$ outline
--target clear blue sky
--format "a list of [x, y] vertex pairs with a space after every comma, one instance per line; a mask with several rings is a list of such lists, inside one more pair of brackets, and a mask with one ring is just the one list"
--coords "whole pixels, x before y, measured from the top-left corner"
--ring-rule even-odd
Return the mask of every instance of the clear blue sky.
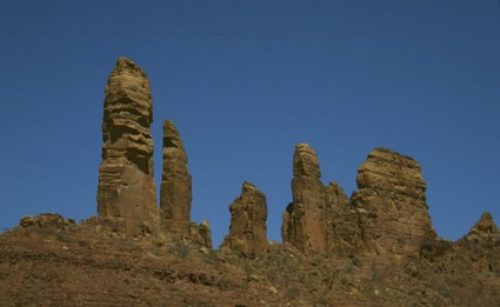
[[337, 180], [349, 196], [354, 189], [357, 168], [373, 147], [384, 146], [414, 157], [421, 163], [428, 186], [428, 205], [436, 229], [443, 238], [457, 239], [466, 233], [483, 211], [489, 211], [500, 222], [500, 5], [498, 0], [464, 0], [276, 1], [204, 1], [40, 1], [0, 0], [0, 82], [2, 90], [0, 108], [0, 227], [11, 227], [24, 215], [58, 211], [69, 218], [84, 219], [96, 213], [97, 172], [100, 161], [103, 96], [106, 80], [118, 56], [130, 56], [149, 74], [153, 90], [156, 182], [161, 178], [161, 127], [164, 119], [173, 119], [180, 131], [188, 154], [193, 181], [193, 221], [210, 220], [216, 244], [227, 232], [230, 218], [228, 206], [239, 194], [242, 181], [250, 180], [267, 195], [269, 211], [268, 232], [270, 239], [280, 240], [281, 214], [291, 199], [290, 185], [294, 144], [306, 141], [318, 151], [324, 183]]

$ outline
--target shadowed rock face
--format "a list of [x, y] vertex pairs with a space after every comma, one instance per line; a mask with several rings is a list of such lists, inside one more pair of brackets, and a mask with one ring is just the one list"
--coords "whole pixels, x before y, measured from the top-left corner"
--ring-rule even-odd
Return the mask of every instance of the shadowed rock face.
[[425, 240], [432, 239], [436, 237], [427, 208], [425, 192], [426, 188], [419, 164], [413, 159], [382, 148], [378, 148], [369, 153], [367, 160], [359, 167], [357, 178], [358, 191], [353, 194], [352, 202], [358, 214], [363, 240], [367, 248], [382, 253], [388, 252], [393, 254], [402, 255], [416, 254]]
[[485, 241], [494, 241], [500, 238], [500, 233], [490, 213], [486, 212], [482, 214], [480, 219], [472, 228], [469, 232], [464, 238], [465, 240], [470, 241], [484, 242]]
[[251, 258], [255, 258], [267, 251], [268, 244], [267, 239], [266, 227], [267, 213], [267, 207], [265, 195], [252, 184], [248, 182], [243, 182], [241, 196], [230, 205], [231, 217], [230, 231], [222, 244], [221, 248], [229, 248], [236, 253]]
[[99, 180], [97, 197], [99, 218], [113, 218], [123, 222], [129, 234], [136, 234], [154, 231], [158, 224], [158, 215], [153, 174], [153, 142], [150, 131], [150, 126], [152, 122], [152, 103], [149, 80], [139, 66], [129, 59], [125, 58], [119, 58], [114, 69], [109, 77], [105, 93], [103, 126], [102, 124], [103, 138], [102, 161], [99, 171]]
[[282, 235], [283, 241], [292, 244], [301, 250], [307, 252], [325, 252], [334, 250], [338, 251], [354, 250], [360, 237], [360, 233], [355, 212], [350, 206], [347, 198], [341, 188], [334, 181], [326, 188], [321, 181], [321, 176], [318, 158], [313, 148], [306, 144], [298, 144], [295, 149], [293, 164], [293, 172], [292, 187], [293, 201], [288, 206], [283, 215]]
[[192, 180], [188, 168], [188, 160], [179, 133], [177, 129], [172, 121], [165, 121], [163, 128], [163, 169], [160, 193], [160, 206], [165, 230], [172, 235], [181, 238], [188, 238], [190, 235], [190, 216], [192, 196]]

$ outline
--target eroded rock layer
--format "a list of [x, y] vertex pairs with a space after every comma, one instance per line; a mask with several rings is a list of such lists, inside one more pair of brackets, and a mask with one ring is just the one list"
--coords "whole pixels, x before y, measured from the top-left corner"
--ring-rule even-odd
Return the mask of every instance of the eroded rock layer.
[[153, 174], [153, 141], [151, 135], [150, 128], [152, 121], [152, 103], [149, 80], [141, 68], [128, 58], [119, 58], [114, 69], [109, 77], [105, 92], [104, 113], [102, 129], [103, 133], [102, 162], [99, 171], [99, 178], [97, 198], [99, 218], [111, 218], [123, 222], [129, 235], [155, 231], [158, 224], [158, 212], [156, 202], [156, 195]]
[[251, 258], [255, 258], [267, 251], [268, 246], [266, 221], [267, 219], [267, 207], [265, 195], [252, 184], [248, 182], [244, 182], [242, 186], [242, 191], [240, 197], [236, 199], [230, 206], [231, 218], [230, 230], [223, 243], [221, 248], [228, 248], [238, 254]]
[[432, 239], [436, 237], [427, 208], [425, 192], [426, 186], [418, 162], [411, 158], [383, 148], [378, 148], [369, 153], [367, 160], [360, 166], [357, 176], [358, 191], [355, 192], [352, 198], [352, 202], [358, 214], [364, 244], [367, 248], [380, 253], [388, 253], [400, 255], [417, 254], [425, 240]]
[[163, 128], [163, 169], [160, 193], [160, 207], [162, 214], [162, 224], [164, 228], [169, 234], [182, 238], [188, 238], [190, 235], [190, 216], [192, 197], [192, 180], [188, 168], [188, 162], [181, 138], [177, 129], [172, 121], [165, 121]]

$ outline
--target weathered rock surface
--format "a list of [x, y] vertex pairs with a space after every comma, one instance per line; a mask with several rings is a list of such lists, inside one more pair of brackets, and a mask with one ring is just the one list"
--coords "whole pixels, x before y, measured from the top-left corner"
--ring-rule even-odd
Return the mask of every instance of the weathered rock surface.
[[363, 246], [361, 230], [357, 213], [339, 185], [333, 181], [325, 189], [325, 209], [322, 215], [322, 225], [324, 225], [327, 240], [328, 252], [340, 254], [344, 253], [351, 254], [359, 252]]
[[69, 219], [65, 219], [59, 214], [49, 213], [45, 213], [37, 216], [25, 216], [20, 220], [19, 225], [24, 228], [33, 227], [47, 227], [64, 228], [70, 226], [76, 226], [75, 220]]
[[207, 248], [212, 248], [212, 238], [211, 229], [208, 221], [205, 220], [199, 224], [195, 223], [196, 222], [191, 222], [190, 227], [190, 240], [195, 243], [203, 246]]
[[180, 238], [189, 238], [191, 233], [190, 226], [191, 222], [190, 217], [192, 197], [192, 180], [188, 168], [188, 161], [179, 132], [172, 121], [165, 121], [163, 128], [163, 169], [160, 193], [160, 207], [162, 214], [162, 224], [164, 228], [170, 235]]
[[[210, 225], [205, 221], [200, 224], [190, 222], [191, 184], [186, 155], [176, 128], [170, 121], [164, 125], [164, 172], [162, 178], [162, 209], [156, 207], [152, 170], [151, 103], [148, 79], [140, 68], [128, 59], [120, 59], [108, 80], [103, 127], [103, 161], [99, 172], [98, 204], [99, 218], [92, 217], [78, 224], [57, 214], [45, 214], [23, 217], [18, 226], [0, 232], [0, 306], [56, 306], [155, 306], [167, 304], [173, 306], [498, 306], [500, 300], [500, 233], [490, 214], [486, 212], [466, 236], [456, 242], [438, 238], [432, 228], [425, 199], [425, 184], [418, 163], [413, 159], [385, 149], [375, 149], [360, 167], [357, 176], [358, 189], [349, 200], [337, 183], [322, 185], [318, 157], [310, 145], [297, 145], [294, 156], [293, 199], [283, 216], [282, 236], [286, 244], [268, 243], [266, 236], [267, 209], [265, 196], [251, 183], [243, 183], [241, 195], [231, 205], [231, 228], [219, 252], [212, 249]], [[158, 235], [138, 235], [156, 231], [157, 227]]]
[[349, 201], [340, 187], [334, 181], [326, 188], [321, 181], [321, 175], [318, 158], [313, 148], [306, 144], [298, 144], [295, 149], [293, 164], [292, 192], [293, 200], [288, 206], [283, 214], [282, 237], [284, 242], [288, 242], [305, 252], [326, 252], [332, 250], [354, 250], [360, 238], [360, 232], [355, 211], [350, 206]]
[[419, 164], [414, 159], [383, 148], [378, 148], [369, 153], [367, 160], [359, 167], [357, 178], [358, 191], [353, 194], [352, 202], [358, 214], [364, 244], [369, 249], [381, 253], [389, 253], [399, 255], [418, 254], [423, 242], [436, 237], [427, 208], [425, 192], [426, 187]]
[[480, 242], [489, 241], [494, 241], [500, 239], [500, 233], [490, 213], [486, 212], [482, 214], [480, 219], [472, 228], [469, 232], [464, 238], [465, 240], [470, 241], [476, 241]]
[[256, 258], [266, 252], [268, 246], [266, 221], [267, 219], [267, 207], [265, 195], [252, 184], [248, 182], [243, 182], [241, 194], [230, 206], [231, 220], [229, 233], [222, 244], [221, 248], [228, 248], [237, 254], [250, 258]]
[[152, 103], [149, 80], [139, 66], [129, 59], [125, 58], [119, 58], [109, 78], [105, 93], [103, 126], [102, 124], [103, 138], [102, 161], [99, 171], [99, 180], [97, 197], [99, 218], [111, 218], [123, 222], [128, 233], [133, 235], [154, 231], [159, 223], [159, 218], [153, 174], [153, 141], [151, 136], [150, 127], [152, 120]]
[[320, 223], [322, 210], [324, 206], [324, 187], [320, 178], [321, 175], [317, 155], [313, 148], [306, 144], [298, 144], [295, 148], [293, 163], [292, 196], [293, 201], [288, 206], [283, 215], [282, 236], [284, 242], [289, 242], [304, 252], [309, 250], [321, 252], [326, 251], [326, 239], [324, 231]]

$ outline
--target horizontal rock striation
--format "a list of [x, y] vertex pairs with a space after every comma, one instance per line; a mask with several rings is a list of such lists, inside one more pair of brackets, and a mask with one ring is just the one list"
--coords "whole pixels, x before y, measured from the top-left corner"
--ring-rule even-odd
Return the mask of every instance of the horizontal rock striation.
[[150, 128], [152, 121], [152, 103], [149, 80], [141, 68], [128, 58], [119, 58], [114, 69], [109, 77], [105, 93], [103, 125], [102, 130], [103, 134], [102, 161], [99, 171], [99, 178], [97, 198], [99, 218], [112, 218], [123, 222], [128, 233], [134, 235], [146, 232], [152, 232], [157, 228], [159, 216], [156, 203], [156, 195], [153, 174], [153, 141], [151, 135]]
[[418, 162], [411, 158], [383, 148], [378, 148], [369, 153], [367, 160], [359, 167], [357, 178], [358, 191], [353, 194], [352, 203], [358, 214], [364, 244], [369, 249], [381, 253], [390, 253], [400, 255], [417, 254], [423, 242], [436, 237], [427, 208], [425, 192], [426, 186]]

